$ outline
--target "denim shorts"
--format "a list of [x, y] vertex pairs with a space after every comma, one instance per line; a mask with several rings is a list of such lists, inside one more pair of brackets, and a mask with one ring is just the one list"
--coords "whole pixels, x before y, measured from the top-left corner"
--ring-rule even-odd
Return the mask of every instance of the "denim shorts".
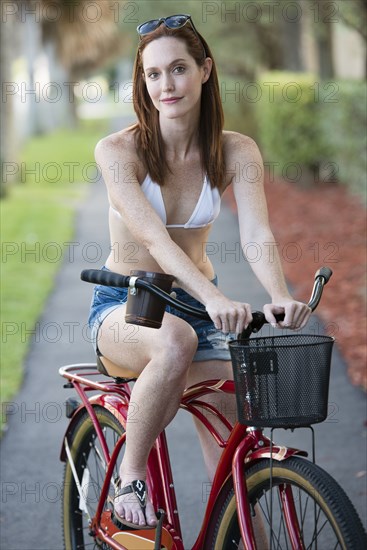
[[[171, 306], [167, 304], [165, 311], [174, 315], [184, 320], [194, 328], [198, 338], [198, 347], [195, 355], [192, 361], [226, 360], [230, 361], [230, 354], [228, 346], [228, 341], [234, 338], [234, 334], [226, 334], [216, 329], [213, 322], [202, 320], [179, 311]], [[95, 285], [88, 322], [91, 332], [91, 339], [96, 353], [99, 353], [97, 344], [98, 332], [101, 325], [105, 318], [113, 311], [120, 306], [126, 303], [128, 294], [128, 288], [109, 287], [102, 285]], [[173, 289], [176, 294], [178, 300], [183, 302], [188, 305], [196, 307], [203, 308], [204, 306], [192, 296], [182, 289], [176, 287]], [[217, 286], [217, 276], [211, 282]], [[109, 270], [104, 265], [101, 270]]]

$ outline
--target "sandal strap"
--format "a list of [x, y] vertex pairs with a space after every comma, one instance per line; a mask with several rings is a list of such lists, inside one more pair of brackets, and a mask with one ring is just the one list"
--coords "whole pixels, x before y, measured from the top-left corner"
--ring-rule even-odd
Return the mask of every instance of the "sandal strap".
[[115, 492], [115, 499], [123, 495], [127, 494], [132, 493], [136, 496], [140, 506], [144, 510], [146, 506], [147, 500], [146, 483], [142, 480], [137, 479], [133, 481], [125, 486], [119, 490]]

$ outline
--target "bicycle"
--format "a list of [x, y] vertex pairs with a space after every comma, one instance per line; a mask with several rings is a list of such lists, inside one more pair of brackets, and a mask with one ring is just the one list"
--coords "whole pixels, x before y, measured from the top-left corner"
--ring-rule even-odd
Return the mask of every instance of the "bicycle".
[[[348, 497], [334, 479], [319, 467], [312, 461], [306, 460], [307, 452], [278, 445], [264, 435], [264, 427], [293, 429], [324, 421], [327, 415], [327, 397], [331, 350], [334, 339], [327, 336], [299, 335], [250, 338], [251, 334], [259, 331], [266, 322], [263, 312], [253, 312], [253, 322], [230, 345], [235, 380], [210, 380], [193, 386], [184, 391], [180, 407], [192, 414], [204, 424], [223, 451], [213, 482], [200, 532], [192, 550], [264, 549], [262, 536], [268, 531], [269, 548], [316, 549], [340, 548], [358, 550], [367, 547], [367, 538], [360, 519]], [[150, 454], [147, 471], [148, 490], [159, 519], [156, 530], [122, 530], [114, 518], [111, 500], [125, 441], [125, 430], [132, 378], [127, 373], [126, 378], [117, 377], [106, 381], [94, 378], [106, 371], [104, 363], [78, 364], [61, 367], [59, 373], [69, 381], [63, 387], [74, 388], [81, 399], [81, 403], [73, 398], [67, 400], [67, 415], [70, 420], [61, 449], [61, 459], [65, 464], [63, 491], [63, 525], [65, 548], [69, 550], [89, 548], [112, 548], [118, 550], [184, 550], [165, 431], [160, 434]], [[143, 290], [187, 313], [207, 319], [206, 311], [184, 305], [154, 285], [140, 278], [125, 276], [107, 271], [85, 270], [81, 276], [83, 280], [97, 284]], [[302, 381], [301, 370], [296, 368], [296, 378], [288, 368], [284, 379], [282, 363], [299, 361], [299, 354], [313, 360], [306, 372], [306, 386], [310, 386], [311, 374], [316, 377], [313, 390], [291, 401], [278, 383], [299, 386]], [[239, 421], [234, 426], [211, 404], [199, 400], [202, 396], [219, 391], [237, 394]], [[321, 268], [316, 274], [309, 305], [313, 311], [320, 301], [323, 289], [332, 274], [329, 268]], [[228, 439], [223, 439], [210, 421], [209, 416], [214, 414], [229, 431]], [[261, 517], [261, 534], [252, 520]]]

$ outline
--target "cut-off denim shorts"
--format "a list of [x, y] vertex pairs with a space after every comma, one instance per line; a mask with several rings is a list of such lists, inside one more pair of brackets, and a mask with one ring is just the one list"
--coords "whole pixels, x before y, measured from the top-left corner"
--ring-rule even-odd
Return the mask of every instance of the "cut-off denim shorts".
[[[230, 354], [228, 346], [228, 341], [234, 338], [234, 334], [230, 333], [226, 334], [216, 329], [213, 322], [199, 319], [181, 312], [167, 304], [165, 311], [174, 315], [184, 320], [192, 326], [196, 333], [198, 338], [198, 347], [195, 355], [192, 361], [226, 360], [230, 361]], [[126, 303], [128, 295], [128, 288], [109, 287], [102, 285], [95, 285], [88, 322], [91, 332], [91, 340], [96, 353], [99, 354], [98, 345], [97, 346], [98, 332], [102, 323], [110, 313], [120, 306]], [[173, 288], [178, 300], [183, 302], [188, 305], [196, 307], [203, 308], [202, 304], [181, 288]], [[217, 286], [217, 276], [211, 282]], [[104, 265], [101, 270], [109, 270]]]

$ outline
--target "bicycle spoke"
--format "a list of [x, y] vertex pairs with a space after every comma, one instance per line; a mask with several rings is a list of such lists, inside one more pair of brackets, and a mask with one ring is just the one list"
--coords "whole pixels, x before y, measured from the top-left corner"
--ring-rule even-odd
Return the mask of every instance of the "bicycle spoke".
[[[318, 535], [317, 531], [318, 521], [321, 513], [321, 509], [320, 508], [317, 515], [315, 510], [314, 515], [314, 525], [313, 536], [309, 547], [312, 548], [312, 543], [315, 542], [316, 542], [316, 550], [317, 550], [317, 539]], [[326, 523], [327, 525], [327, 520], [326, 520], [320, 530], [320, 533], [322, 530]], [[316, 502], [314, 506], [316, 507]]]
[[94, 446], [94, 449], [96, 454], [99, 459], [101, 465], [105, 473], [107, 470], [107, 466], [102, 454], [97, 447]]
[[[89, 418], [85, 415], [86, 419], [80, 422], [79, 428], [82, 435], [77, 439], [78, 445], [74, 451], [76, 472], [79, 480], [90, 518], [95, 518], [108, 466], [103, 452], [101, 443]], [[85, 549], [108, 550], [110, 546], [90, 533], [90, 519], [79, 507], [80, 497], [75, 482], [68, 471], [68, 478], [65, 487], [64, 503], [66, 498], [67, 505], [63, 512], [68, 514], [68, 529], [65, 533], [68, 541], [67, 547]], [[110, 456], [118, 440], [123, 433], [123, 428], [113, 416], [106, 411], [102, 410], [99, 419], [109, 454]], [[109, 509], [107, 498], [103, 504], [104, 510]], [[74, 534], [69, 539], [69, 532]], [[114, 476], [112, 474], [111, 483], [113, 483]], [[117, 470], [116, 463], [114, 474]], [[109, 490], [110, 495], [113, 490]]]
[[[304, 534], [305, 530], [304, 528], [306, 520], [307, 509], [310, 498], [308, 495], [307, 497], [299, 490], [298, 489], [299, 502], [300, 510], [301, 526], [301, 530], [302, 538], [304, 538]], [[306, 502], [303, 514], [302, 511], [302, 500], [303, 498]]]
[[270, 508], [268, 500], [268, 496], [266, 492], [261, 496], [265, 496], [264, 497], [266, 508], [266, 512], [261, 502], [257, 501], [257, 504], [260, 508], [262, 512], [264, 518], [269, 528], [269, 536], [272, 541], [274, 537], [277, 544], [277, 548], [281, 548], [279, 539], [275, 534], [272, 527], [270, 519]]
[[[93, 507], [94, 511], [97, 507], [99, 496], [99, 491], [102, 487], [105, 474], [106, 470], [106, 465], [99, 448], [98, 448], [96, 444], [97, 439], [95, 436], [90, 443], [90, 448], [93, 453], [92, 459], [94, 468], [92, 469], [87, 467], [87, 460], [85, 456], [85, 469], [89, 471], [89, 477], [90, 475], [89, 483], [87, 489], [88, 490], [87, 499], [86, 499], [88, 503], [90, 508], [92, 508], [92, 503], [96, 503]], [[114, 445], [117, 438], [115, 436], [114, 441]]]
[[278, 502], [282, 520], [281, 521], [279, 527], [279, 541], [281, 537], [281, 532], [280, 534], [281, 529], [283, 530], [284, 534], [284, 540], [286, 544], [286, 550], [288, 550], [289, 546], [288, 545], [287, 528], [282, 511], [283, 511], [283, 505], [281, 495], [281, 491], [285, 491], [285, 486], [283, 486], [283, 489], [279, 488], [279, 491], [277, 492], [278, 496]]
[[[282, 540], [282, 532], [284, 533], [284, 540], [286, 544], [286, 549], [288, 549], [288, 545], [286, 533], [286, 527], [284, 517], [282, 513], [282, 506], [280, 492], [278, 489], [277, 494], [278, 508], [277, 510], [280, 515], [280, 519], [278, 529], [278, 534], [276, 535], [272, 524], [271, 527], [271, 531], [272, 543], [274, 538], [274, 536], [277, 543], [277, 549], [283, 550], [281, 549], [285, 548], [281, 546], [280, 542]], [[273, 518], [274, 516], [274, 503], [273, 505]], [[274, 492], [277, 488], [273, 487]], [[275, 524], [275, 521], [271, 523]], [[273, 498], [272, 496], [269, 498]]]
[[[306, 548], [311, 549], [312, 549], [312, 547], [313, 543], [318, 542], [318, 538], [323, 529], [328, 525], [328, 519], [326, 518], [320, 529], [316, 530], [317, 525], [315, 525], [315, 527], [312, 539], [309, 546]], [[321, 512], [321, 510], [319, 510], [319, 515]], [[338, 546], [338, 542], [336, 547], [337, 548]]]
[[[366, 548], [363, 526], [350, 501], [340, 486], [323, 470], [313, 463], [298, 457], [292, 457], [272, 467], [270, 460], [264, 459], [246, 469], [245, 474], [247, 483], [249, 503], [253, 518], [253, 529], [257, 549], [269, 548], [270, 541], [272, 550], [289, 550], [293, 548], [308, 550], [340, 550], [344, 548]], [[243, 541], [241, 537], [236, 508], [236, 497], [233, 487], [227, 483], [227, 496], [216, 524], [211, 550], [243, 549]], [[277, 490], [277, 496], [271, 493]]]

